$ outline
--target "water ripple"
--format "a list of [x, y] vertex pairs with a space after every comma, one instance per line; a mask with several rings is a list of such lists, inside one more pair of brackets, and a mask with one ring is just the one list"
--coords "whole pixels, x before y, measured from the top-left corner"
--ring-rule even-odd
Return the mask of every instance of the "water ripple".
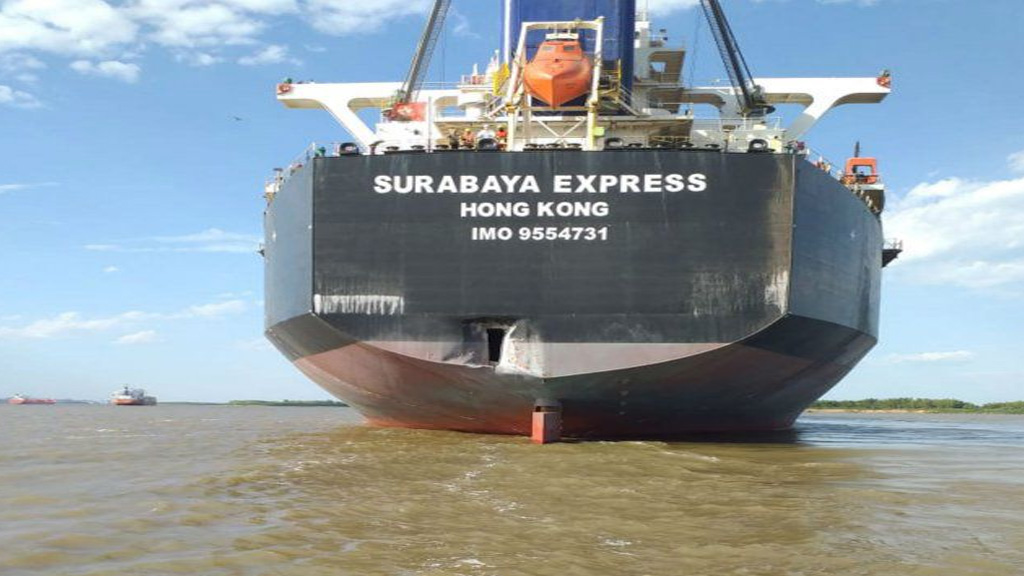
[[264, 575], [602, 575], [606, 574], [825, 575], [941, 574], [1020, 575], [1024, 565], [1024, 418], [815, 414], [805, 417], [791, 434], [752, 438], [706, 438], [690, 442], [589, 442], [536, 446], [521, 438], [365, 427], [348, 409], [164, 406], [134, 410], [58, 406], [43, 412], [0, 407], [7, 442], [0, 459], [0, 557], [4, 576], [145, 574]]

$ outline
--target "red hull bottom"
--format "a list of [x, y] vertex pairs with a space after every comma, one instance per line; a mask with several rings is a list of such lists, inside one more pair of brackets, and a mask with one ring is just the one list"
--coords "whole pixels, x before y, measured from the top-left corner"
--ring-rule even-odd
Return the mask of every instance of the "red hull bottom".
[[656, 438], [707, 432], [751, 432], [789, 429], [804, 409], [841, 379], [875, 342], [864, 335], [849, 343], [849, 349], [839, 362], [817, 362], [738, 343], [673, 361], [627, 369], [547, 379], [534, 378], [518, 374], [502, 374], [488, 366], [468, 366], [431, 362], [384, 351], [364, 342], [297, 359], [296, 366], [319, 385], [361, 412], [372, 425], [504, 434], [530, 435], [534, 406], [538, 399], [556, 399], [562, 404], [563, 435], [578, 438]]

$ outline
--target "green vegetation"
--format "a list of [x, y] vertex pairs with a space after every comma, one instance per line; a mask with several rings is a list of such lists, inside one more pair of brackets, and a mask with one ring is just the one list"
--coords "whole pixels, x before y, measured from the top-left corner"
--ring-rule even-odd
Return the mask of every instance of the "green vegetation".
[[283, 406], [306, 407], [344, 407], [348, 405], [339, 401], [327, 400], [303, 401], [287, 400], [279, 401], [249, 400], [234, 400], [227, 403], [230, 405], [253, 406]]
[[915, 411], [949, 413], [987, 413], [1024, 414], [1024, 401], [985, 404], [979, 405], [955, 399], [931, 399], [911, 398], [869, 399], [850, 401], [820, 400], [812, 405], [811, 409], [835, 410], [894, 411]]

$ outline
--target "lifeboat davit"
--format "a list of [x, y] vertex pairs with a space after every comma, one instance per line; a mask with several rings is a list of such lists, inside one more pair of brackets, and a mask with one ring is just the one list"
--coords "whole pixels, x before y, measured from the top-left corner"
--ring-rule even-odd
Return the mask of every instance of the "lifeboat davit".
[[548, 39], [542, 43], [532, 61], [525, 67], [524, 80], [527, 89], [532, 96], [541, 100], [553, 107], [558, 107], [588, 93], [592, 82], [593, 66], [590, 60], [584, 53], [578, 39]]

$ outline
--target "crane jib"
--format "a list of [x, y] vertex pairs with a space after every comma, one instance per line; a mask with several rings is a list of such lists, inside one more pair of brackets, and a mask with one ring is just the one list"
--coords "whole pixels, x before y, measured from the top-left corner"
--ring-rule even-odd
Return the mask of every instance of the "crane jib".
[[750, 115], [762, 115], [770, 111], [770, 107], [765, 103], [758, 86], [754, 84], [752, 75], [740, 49], [723, 10], [718, 0], [701, 0], [702, 7], [713, 33], [716, 43], [733, 86], [737, 91], [737, 97], [741, 113], [745, 116]]
[[447, 13], [451, 4], [451, 0], [435, 0], [432, 10], [422, 35], [405, 81], [396, 99], [396, 105], [409, 103], [415, 99], [429, 66], [434, 47], [443, 28]]

